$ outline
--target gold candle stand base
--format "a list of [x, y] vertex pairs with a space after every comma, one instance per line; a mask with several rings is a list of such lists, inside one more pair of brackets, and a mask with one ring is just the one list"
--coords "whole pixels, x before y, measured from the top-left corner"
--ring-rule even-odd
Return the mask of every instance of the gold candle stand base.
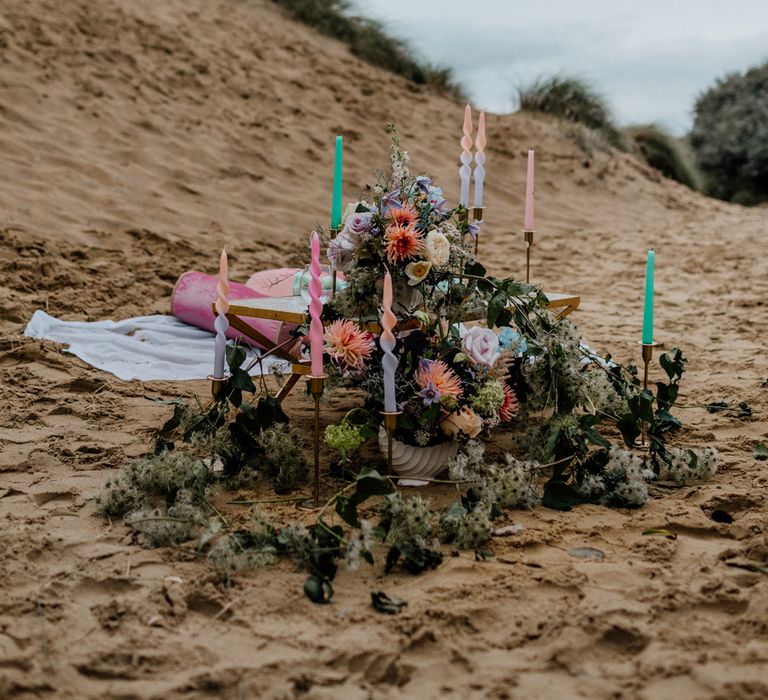
[[388, 473], [392, 474], [393, 436], [397, 426], [398, 418], [402, 413], [402, 411], [396, 411], [392, 412], [382, 411], [381, 413], [384, 418], [385, 427], [387, 434], [387, 465]]
[[524, 239], [526, 247], [526, 283], [530, 283], [530, 263], [531, 249], [533, 245], [534, 239], [535, 230], [531, 230], [523, 229]]
[[[483, 215], [483, 207], [473, 207], [473, 221], [476, 222], [482, 221]], [[479, 231], [475, 238], [474, 254], [476, 258], [478, 254], [479, 244]]]
[[[648, 385], [649, 366], [653, 357], [653, 348], [658, 344], [654, 342], [648, 343], [639, 342], [642, 348], [642, 358], [644, 367], [643, 374], [643, 389], [647, 391]], [[646, 437], [645, 422], [642, 426], [641, 438], [643, 447], [646, 443]]]
[[[332, 267], [332, 285], [331, 296], [335, 297], [337, 286], [337, 273], [336, 269]], [[330, 230], [330, 236], [331, 240], [335, 239], [338, 236], [340, 229], [331, 227]]]
[[305, 501], [300, 504], [300, 507], [314, 509], [319, 507], [319, 484], [320, 462], [320, 401], [323, 394], [325, 377], [324, 375], [317, 376], [309, 375], [307, 382], [309, 391], [314, 400], [314, 425], [313, 436], [314, 464], [313, 497], [311, 502]]
[[221, 399], [225, 384], [229, 379], [226, 377], [217, 378], [210, 374], [207, 378], [211, 383], [211, 394], [214, 402], [219, 402]]

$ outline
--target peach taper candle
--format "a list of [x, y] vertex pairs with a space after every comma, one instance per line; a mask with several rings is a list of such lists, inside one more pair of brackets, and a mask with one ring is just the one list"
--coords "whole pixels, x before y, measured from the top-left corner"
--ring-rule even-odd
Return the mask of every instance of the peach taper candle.
[[475, 163], [474, 174], [474, 207], [480, 209], [483, 207], [483, 195], [485, 174], [485, 170], [484, 166], [486, 158], [484, 151], [486, 145], [485, 124], [485, 113], [481, 112], [479, 116], [477, 135], [475, 140], [476, 150], [474, 158]]
[[396, 339], [393, 332], [396, 322], [396, 317], [392, 311], [393, 295], [391, 274], [387, 272], [384, 277], [383, 298], [383, 311], [381, 321], [382, 332], [380, 336], [380, 344], [384, 355], [382, 360], [384, 391], [384, 410], [388, 413], [395, 413], [397, 409], [395, 386], [395, 373], [398, 363], [397, 359], [394, 354]]
[[215, 341], [214, 367], [212, 377], [216, 379], [223, 379], [226, 347], [226, 333], [229, 327], [229, 323], [226, 315], [229, 310], [228, 296], [229, 292], [228, 271], [228, 261], [225, 247], [221, 252], [218, 281], [216, 287], [217, 294], [215, 304], [217, 315], [213, 325], [216, 332]]
[[323, 349], [324, 345], [323, 334], [323, 325], [321, 320], [323, 305], [321, 301], [322, 287], [321, 278], [322, 270], [320, 262], [320, 239], [316, 231], [312, 233], [311, 244], [311, 256], [309, 289], [310, 297], [309, 311], [310, 315], [310, 331], [311, 375], [318, 377], [323, 376]]
[[469, 204], [469, 196], [471, 172], [472, 152], [471, 154], [472, 140], [471, 135], [473, 130], [472, 123], [472, 114], [470, 105], [468, 103], [465, 108], [465, 114], [463, 128], [463, 135], [461, 141], [462, 151], [460, 157], [462, 164], [459, 170], [460, 180], [460, 194], [459, 203], [468, 209]]

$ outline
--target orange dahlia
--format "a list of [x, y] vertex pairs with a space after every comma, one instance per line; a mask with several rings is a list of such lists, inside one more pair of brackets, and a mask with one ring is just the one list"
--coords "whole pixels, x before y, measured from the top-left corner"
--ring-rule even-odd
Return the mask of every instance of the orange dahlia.
[[517, 413], [519, 409], [518, 401], [514, 390], [505, 383], [503, 384], [504, 394], [504, 402], [498, 411], [498, 417], [500, 421], [505, 422], [510, 421]]
[[459, 377], [447, 366], [445, 362], [438, 360], [421, 359], [415, 378], [417, 383], [423, 389], [429, 388], [437, 391], [441, 397], [447, 396], [457, 399], [462, 395], [463, 391]]
[[373, 337], [368, 333], [360, 329], [354, 322], [347, 320], [338, 320], [331, 323], [327, 328], [324, 335], [325, 349], [332, 358], [350, 368], [362, 369], [366, 360], [370, 358], [374, 345]]
[[405, 205], [399, 208], [393, 208], [389, 210], [389, 214], [392, 226], [401, 226], [405, 228], [411, 228], [415, 226], [419, 218], [416, 209], [411, 205]]
[[413, 228], [393, 224], [388, 226], [385, 232], [386, 250], [387, 258], [391, 264], [403, 261], [416, 256], [423, 249], [424, 245], [421, 234]]

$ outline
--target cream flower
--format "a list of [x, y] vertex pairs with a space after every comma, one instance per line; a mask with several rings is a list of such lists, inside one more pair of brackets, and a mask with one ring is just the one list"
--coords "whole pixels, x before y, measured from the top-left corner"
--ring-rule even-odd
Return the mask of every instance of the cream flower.
[[409, 280], [408, 283], [410, 286], [414, 286], [424, 280], [431, 268], [432, 264], [427, 261], [416, 261], [408, 264], [405, 269], [405, 272]]
[[446, 236], [438, 230], [435, 229], [428, 232], [425, 241], [425, 252], [424, 257], [436, 267], [444, 267], [448, 265], [450, 257], [450, 244]]

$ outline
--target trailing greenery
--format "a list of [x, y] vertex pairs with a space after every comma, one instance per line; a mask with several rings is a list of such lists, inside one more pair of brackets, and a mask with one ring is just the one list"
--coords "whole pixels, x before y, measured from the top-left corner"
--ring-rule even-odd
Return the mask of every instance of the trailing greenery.
[[742, 73], [733, 73], [717, 81], [715, 85], [699, 96], [694, 109], [694, 121], [690, 139], [698, 164], [705, 177], [705, 187], [708, 195], [749, 205], [768, 201], [768, 62]]
[[601, 134], [610, 145], [624, 150], [626, 146], [623, 135], [617, 127], [606, 99], [585, 80], [574, 76], [555, 75], [541, 77], [517, 89], [517, 96], [519, 107], [523, 111], [547, 113], [584, 126]]
[[625, 129], [625, 133], [633, 145], [633, 150], [650, 165], [660, 171], [664, 176], [677, 181], [695, 190], [701, 189], [700, 175], [692, 156], [689, 145], [684, 139], [679, 139], [656, 124], [631, 126]]
[[348, 44], [352, 53], [368, 63], [402, 76], [415, 83], [429, 86], [453, 98], [465, 100], [464, 92], [449, 68], [433, 66], [422, 62], [415, 58], [411, 49], [405, 42], [391, 37], [380, 23], [370, 19], [350, 15], [351, 3], [346, 0], [272, 0], [294, 18], [312, 27], [318, 31]]

